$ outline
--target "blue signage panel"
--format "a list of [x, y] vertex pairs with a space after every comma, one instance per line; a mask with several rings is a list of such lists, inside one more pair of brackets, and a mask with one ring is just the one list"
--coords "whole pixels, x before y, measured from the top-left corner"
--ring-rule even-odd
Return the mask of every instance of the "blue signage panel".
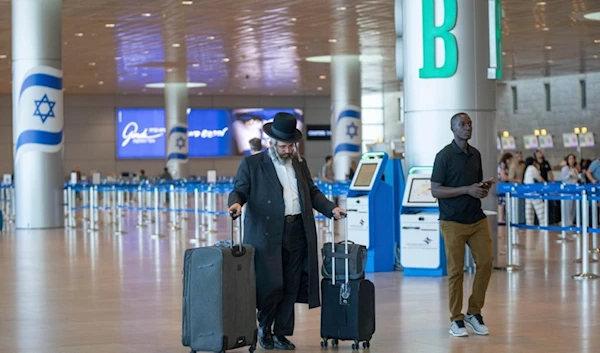
[[116, 129], [117, 137], [117, 158], [122, 159], [140, 159], [165, 158], [166, 150], [166, 130], [164, 109], [134, 109], [117, 109], [117, 125]]
[[191, 109], [188, 115], [188, 125], [189, 157], [217, 157], [230, 156], [235, 154], [233, 148], [231, 128], [231, 115], [229, 110], [223, 109]]

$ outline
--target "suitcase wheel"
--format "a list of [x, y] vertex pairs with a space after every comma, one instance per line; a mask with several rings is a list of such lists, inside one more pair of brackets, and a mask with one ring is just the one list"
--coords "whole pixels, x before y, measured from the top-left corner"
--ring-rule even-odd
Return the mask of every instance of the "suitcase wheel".
[[338, 339], [332, 339], [332, 343], [331, 341], [332, 347], [338, 347], [339, 342]]
[[322, 348], [326, 348], [328, 345], [328, 341], [327, 339], [323, 339], [321, 342], [321, 346]]
[[252, 344], [249, 348], [249, 352], [251, 353], [255, 353], [254, 352], [256, 349], [256, 344]]
[[365, 349], [369, 349], [370, 347], [370, 341], [366, 341], [364, 342], [363, 343], [363, 348]]

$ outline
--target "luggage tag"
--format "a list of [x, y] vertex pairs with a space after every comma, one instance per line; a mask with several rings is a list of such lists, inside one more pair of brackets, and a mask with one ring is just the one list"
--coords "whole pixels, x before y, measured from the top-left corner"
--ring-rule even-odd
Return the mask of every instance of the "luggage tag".
[[341, 284], [340, 289], [339, 304], [343, 306], [350, 306], [350, 296], [351, 292], [349, 284], [345, 283]]

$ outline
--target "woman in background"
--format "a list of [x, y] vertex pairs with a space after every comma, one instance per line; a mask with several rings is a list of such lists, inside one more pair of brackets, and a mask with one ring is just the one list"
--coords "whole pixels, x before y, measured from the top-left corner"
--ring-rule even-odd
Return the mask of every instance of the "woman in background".
[[[574, 154], [569, 154], [565, 159], [564, 164], [561, 169], [561, 181], [566, 184], [577, 184], [579, 180], [579, 172], [577, 163], [576, 158]], [[574, 200], [565, 200], [564, 204], [565, 206], [566, 223], [569, 226], [573, 225], [575, 218], [576, 206]]]
[[[498, 167], [497, 174], [498, 182], [502, 183], [505, 182], [509, 182], [508, 170], [512, 160], [513, 156], [511, 153], [504, 153], [501, 158]], [[505, 222], [505, 204], [506, 202], [504, 194], [498, 194], [498, 222]]]
[[[527, 225], [534, 225], [535, 214], [536, 214], [541, 226], [548, 226], [545, 224], [545, 209], [543, 200], [539, 199], [531, 199], [527, 198], [525, 202], [525, 216]], [[528, 157], [526, 160], [526, 166], [523, 183], [526, 184], [534, 184], [537, 182], [545, 182], [545, 179], [541, 177], [540, 170], [540, 164], [532, 157]]]

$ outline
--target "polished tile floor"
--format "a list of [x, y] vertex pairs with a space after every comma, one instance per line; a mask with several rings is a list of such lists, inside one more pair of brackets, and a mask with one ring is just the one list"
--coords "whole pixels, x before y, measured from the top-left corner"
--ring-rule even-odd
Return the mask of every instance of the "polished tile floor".
[[[126, 216], [125, 235], [115, 235], [111, 225], [101, 224], [99, 232], [90, 233], [83, 227], [70, 230], [16, 231], [7, 228], [0, 235], [0, 352], [97, 353], [101, 352], [138, 353], [189, 352], [181, 343], [182, 256], [185, 249], [196, 245], [189, 241], [195, 236], [188, 223], [186, 231], [170, 231], [164, 228], [165, 238], [152, 238], [153, 227], [136, 228], [136, 215]], [[404, 278], [401, 272], [370, 275], [376, 286], [377, 306], [377, 326], [370, 350], [375, 353], [410, 352], [436, 353], [441, 352], [562, 352], [600, 352], [600, 281], [575, 282], [570, 276], [580, 271], [581, 265], [573, 262], [576, 255], [575, 242], [556, 243], [556, 234], [521, 233], [519, 240], [527, 248], [513, 251], [524, 270], [513, 274], [494, 270], [483, 315], [492, 335], [455, 338], [448, 335], [447, 278]], [[298, 352], [320, 352], [320, 309], [309, 310], [298, 304], [297, 328], [292, 340], [296, 343]], [[220, 219], [217, 233], [209, 233], [206, 245], [229, 235], [227, 219]], [[351, 352], [350, 342], [342, 342], [337, 351]], [[465, 293], [469, 295], [472, 275], [465, 276]], [[599, 264], [591, 264], [591, 272], [600, 273]], [[500, 244], [504, 244], [504, 230], [500, 229]], [[504, 264], [506, 256], [500, 255], [500, 264]]]

